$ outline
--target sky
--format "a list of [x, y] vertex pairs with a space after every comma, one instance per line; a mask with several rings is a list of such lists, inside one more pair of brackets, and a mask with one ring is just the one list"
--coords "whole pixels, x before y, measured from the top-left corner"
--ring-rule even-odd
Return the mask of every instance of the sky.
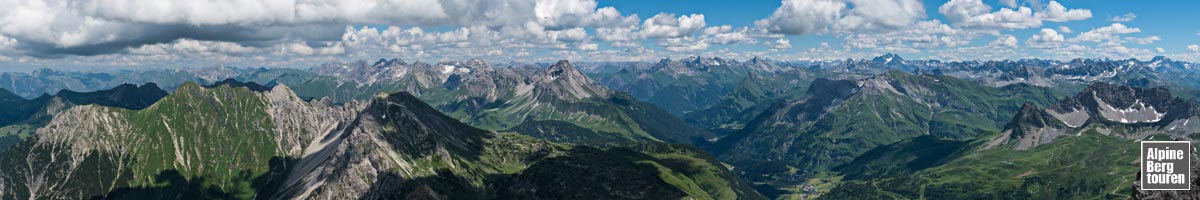
[[971, 60], [993, 60], [1034, 58], [1064, 60], [1077, 58], [1146, 59], [1160, 55], [1177, 60], [1200, 61], [1200, 23], [1190, 22], [1200, 18], [1200, 1], [1028, 0], [945, 0], [929, 1], [903, 0], [636, 0], [221, 0], [199, 1], [127, 0], [0, 0], [0, 71], [20, 71], [41, 68], [85, 69], [189, 67], [223, 65], [254, 67], [311, 67], [322, 63], [397, 58], [407, 61], [437, 62], [480, 58], [493, 63], [522, 62], [551, 62], [563, 59], [578, 61], [648, 61], [695, 56], [747, 59], [756, 56], [779, 60], [832, 60], [868, 58], [892, 52], [908, 59]]

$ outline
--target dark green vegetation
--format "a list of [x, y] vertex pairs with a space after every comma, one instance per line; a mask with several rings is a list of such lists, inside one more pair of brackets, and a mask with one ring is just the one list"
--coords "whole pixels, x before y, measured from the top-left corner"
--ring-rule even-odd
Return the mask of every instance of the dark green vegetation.
[[[716, 102], [718, 97], [722, 96], [726, 93], [740, 80], [748, 74], [748, 69], [719, 66], [706, 66], [699, 62], [674, 62], [666, 60], [646, 69], [626, 68], [612, 74], [594, 74], [600, 82], [610, 88], [627, 92], [643, 101], [658, 105], [672, 114], [677, 115], [701, 109]], [[678, 71], [693, 72], [686, 73]]]
[[55, 105], [55, 107], [73, 105], [85, 105], [92, 104], [136, 110], [145, 108], [168, 94], [159, 88], [157, 84], [150, 83], [140, 86], [129, 84], [121, 84], [114, 88], [90, 92], [78, 92], [67, 90], [63, 90], [54, 95], [46, 94], [33, 99], [26, 99], [0, 88], [0, 103], [7, 108], [0, 112], [0, 126], [5, 126], [25, 121], [38, 114], [49, 115], [47, 109], [61, 109], [59, 108], [46, 108], [47, 104], [54, 102], [67, 105]]
[[[143, 110], [129, 110], [106, 107], [83, 107], [66, 111], [48, 125], [49, 129], [64, 126], [75, 127], [46, 131], [11, 148], [0, 164], [6, 173], [6, 189], [12, 197], [73, 197], [86, 198], [122, 188], [166, 187], [180, 176], [186, 179], [208, 180], [203, 182], [190, 182], [198, 187], [209, 188], [240, 197], [251, 197], [255, 194], [251, 187], [255, 178], [267, 174], [269, 161], [276, 155], [272, 135], [269, 131], [272, 125], [268, 116], [263, 111], [264, 103], [255, 97], [254, 93], [244, 88], [223, 88], [212, 90], [203, 89], [194, 84], [181, 86], [174, 94]], [[16, 182], [29, 177], [43, 177], [47, 182], [22, 188], [31, 182]], [[39, 163], [49, 168], [32, 168], [20, 163]], [[84, 148], [64, 152], [63, 148]], [[39, 160], [25, 160], [28, 156]]]
[[1026, 101], [1044, 105], [1055, 100], [1057, 95], [1043, 88], [1022, 84], [1016, 84], [999, 88], [980, 85], [946, 76], [932, 75], [915, 75], [893, 71], [855, 82], [847, 81], [816, 80], [804, 96], [774, 106], [747, 124], [746, 128], [720, 140], [714, 148], [714, 153], [730, 162], [744, 164], [776, 160], [783, 161], [794, 167], [812, 171], [823, 171], [846, 164], [872, 148], [923, 135], [949, 139], [970, 139], [987, 132], [997, 132]]
[[845, 175], [844, 180], [858, 180], [902, 176], [906, 176], [918, 171], [931, 167], [942, 165], [949, 160], [959, 157], [969, 149], [967, 141], [943, 140], [932, 136], [926, 135], [891, 144], [878, 147], [864, 153], [852, 162], [834, 170]]
[[[1128, 198], [1138, 170], [1137, 142], [1099, 134], [1093, 131], [1088, 131], [1077, 137], [1066, 138], [1028, 150], [1014, 150], [1010, 148], [983, 149], [986, 139], [974, 140], [964, 147], [969, 153], [958, 156], [963, 150], [938, 152], [944, 145], [936, 145], [921, 149], [919, 143], [957, 143], [952, 141], [931, 141], [920, 138], [890, 146], [911, 146], [918, 152], [930, 153], [914, 155], [913, 159], [878, 157], [870, 157], [856, 162], [868, 165], [842, 169], [846, 172], [882, 175], [874, 178], [857, 179], [844, 182], [822, 197], [828, 199], [897, 198], [954, 199], [1071, 199], [1077, 198], [1096, 199]], [[906, 167], [916, 165], [925, 166], [928, 160], [946, 163], [925, 169]], [[897, 163], [908, 168], [896, 171], [897, 167], [888, 167]], [[947, 157], [956, 157], [949, 161], [942, 161]]]
[[[558, 121], [567, 123], [551, 123], [571, 126], [553, 127], [549, 130], [581, 127], [602, 135], [579, 137], [546, 137], [554, 141], [574, 143], [601, 142], [613, 139], [628, 141], [659, 141], [685, 143], [708, 140], [716, 136], [706, 130], [696, 128], [664, 113], [653, 105], [640, 102], [597, 85], [567, 62], [540, 66], [520, 66], [494, 67], [480, 60], [459, 61], [436, 63], [407, 63], [394, 59], [375, 62], [332, 63], [308, 70], [253, 68], [228, 68], [223, 66], [184, 70], [152, 70], [135, 73], [81, 73], [40, 70], [28, 75], [9, 73], [0, 74], [0, 80], [10, 80], [16, 84], [2, 86], [11, 87], [21, 86], [21, 96], [40, 90], [55, 90], [59, 88], [82, 88], [86, 91], [104, 89], [96, 87], [114, 86], [114, 82], [129, 82], [136, 83], [155, 82], [164, 83], [165, 88], [174, 88], [187, 81], [211, 85], [227, 84], [225, 80], [239, 80], [258, 83], [265, 87], [252, 87], [256, 92], [280, 84], [289, 85], [300, 98], [317, 100], [327, 98], [337, 104], [371, 99], [374, 94], [401, 91], [414, 94], [444, 113], [473, 126], [495, 131], [507, 130], [538, 131], [544, 129], [531, 129], [518, 127], [527, 122], [538, 123], [523, 126], [547, 126], [542, 121]], [[522, 132], [529, 135], [546, 136], [554, 133]], [[636, 105], [633, 109], [614, 103], [624, 103]]]
[[[287, 89], [253, 90], [253, 83], [227, 82], [207, 88], [190, 82], [145, 109], [133, 110], [99, 105], [73, 107], [58, 114], [35, 136], [23, 140], [0, 156], [0, 199], [50, 198], [155, 199], [235, 199], [360, 197], [365, 198], [436, 198], [471, 199], [512, 198], [549, 199], [574, 198], [636, 199], [688, 198], [703, 199], [758, 199], [762, 198], [712, 157], [695, 148], [651, 142], [614, 144], [594, 147], [559, 144], [510, 133], [495, 133], [471, 127], [441, 113], [408, 93], [379, 94], [366, 103], [332, 107], [320, 102], [302, 102]], [[285, 126], [330, 124], [331, 130], [300, 130], [291, 133]], [[302, 115], [306, 110], [322, 114], [319, 119]], [[628, 109], [648, 109], [629, 104], [621, 104]], [[315, 180], [325, 184], [304, 185]]]
[[[132, 85], [94, 94], [65, 92], [31, 99], [29, 87], [16, 94], [0, 93], [0, 102], [15, 108], [0, 110], [0, 170], [0, 199], [23, 199], [32, 194], [42, 198], [176, 199], [181, 198], [226, 199], [329, 198], [400, 199], [743, 199], [816, 197], [830, 199], [1032, 199], [1196, 197], [1194, 193], [1145, 193], [1133, 189], [1136, 155], [1130, 153], [1138, 139], [1160, 140], [1200, 138], [1196, 118], [1194, 73], [1179, 63], [1079, 60], [1065, 62], [1042, 60], [970, 62], [913, 61], [887, 55], [868, 60], [775, 62], [757, 59], [742, 62], [717, 58], [700, 58], [654, 63], [604, 63], [618, 69], [592, 69], [595, 83], [567, 62], [493, 67], [479, 60], [428, 63], [382, 60], [376, 63], [333, 63], [307, 70], [212, 68], [181, 73], [156, 71], [140, 78], [194, 80], [202, 84], [163, 84], [178, 91], [160, 101], [165, 92], [141, 91]], [[136, 75], [112, 75], [42, 71], [43, 80], [15, 77], [16, 83], [43, 83], [42, 88], [79, 88], [78, 83], [102, 85], [138, 79]], [[1167, 88], [1136, 89], [1120, 85]], [[1065, 115], [1079, 109], [1083, 115]]]
[[[398, 70], [407, 71], [388, 77], [379, 77], [375, 82], [365, 83], [352, 82], [334, 77], [341, 74], [331, 73], [330, 77], [321, 75], [304, 77], [287, 73], [279, 75], [270, 81], [289, 85], [294, 88], [298, 96], [310, 99], [329, 98], [336, 102], [367, 99], [379, 92], [404, 91], [412, 93], [447, 115], [471, 125], [493, 131], [509, 130], [557, 142], [580, 143], [615, 141], [661, 141], [679, 143], [692, 143], [715, 137], [709, 131], [693, 127], [653, 105], [638, 101], [627, 95], [598, 86], [580, 72], [570, 62], [562, 61], [546, 68], [521, 67], [495, 68], [481, 61], [474, 60], [464, 63], [453, 63], [397, 65], [397, 61], [382, 61], [372, 65], [361, 63], [351, 66], [347, 69], [370, 70], [377, 76], [383, 76]], [[579, 128], [590, 130], [574, 135], [561, 135], [558, 130], [575, 130]]]
[[[697, 149], [675, 145], [656, 143], [625, 143], [608, 145], [599, 149], [590, 147], [578, 147], [567, 152], [566, 156], [547, 159], [533, 165], [521, 173], [513, 176], [501, 194], [501, 198], [532, 199], [625, 199], [634, 198], [657, 199], [678, 199], [684, 197], [690, 197], [700, 199], [763, 199], [757, 193], [716, 161], [714, 158]], [[609, 190], [628, 191], [610, 194]]]
[[[674, 115], [679, 116], [708, 109], [718, 109], [714, 111], [705, 111], [711, 113], [730, 112], [726, 107], [744, 106], [748, 102], [730, 98], [744, 98], [754, 94], [734, 94], [739, 96], [724, 97], [737, 90], [748, 89], [755, 90], [750, 88], [738, 88], [749, 86], [744, 84], [747, 77], [762, 76], [771, 78], [750, 81], [758, 82], [769, 94], [779, 94], [804, 91], [804, 83], [811, 79], [809, 74], [799, 69], [784, 70], [773, 61], [757, 58], [744, 61], [728, 60], [717, 58], [692, 57], [681, 60], [664, 59], [656, 63], [629, 66], [612, 73], [600, 73], [590, 74], [601, 84], [615, 90], [626, 92], [638, 99], [658, 106]], [[731, 103], [736, 105], [722, 105]], [[708, 119], [701, 119], [705, 123]]]
[[760, 109], [754, 109], [758, 105], [766, 105], [772, 98], [775, 95], [766, 89], [761, 85], [764, 81], [760, 79], [757, 75], [751, 74], [738, 82], [735, 87], [716, 102], [704, 109], [686, 114], [684, 118], [688, 123], [695, 124], [703, 128], [720, 132], [731, 132], [744, 128], [745, 121], [761, 113], [763, 106], [759, 106]]
[[[1134, 189], [1138, 171], [1138, 140], [1186, 140], [1195, 133], [1186, 133], [1190, 128], [1179, 124], [1196, 118], [1195, 105], [1173, 96], [1163, 88], [1145, 88], [1118, 86], [1105, 83], [1093, 83], [1076, 95], [1062, 99], [1045, 110], [1027, 103], [1005, 127], [1002, 133], [980, 135], [975, 139], [964, 141], [943, 140], [925, 136], [875, 148], [837, 170], [846, 176], [841, 184], [819, 197], [829, 199], [894, 198], [957, 199], [1117, 199], [1160, 197], [1195, 198], [1195, 192], [1179, 192], [1139, 191]], [[1107, 110], [1115, 108], [1128, 110], [1123, 113], [1132, 113], [1152, 107], [1161, 109], [1155, 113], [1161, 120], [1146, 121], [1133, 115], [1114, 115]], [[1064, 112], [1077, 110], [1085, 114], [1065, 115], [1053, 115], [1048, 112]], [[1064, 123], [1062, 119], [1075, 121], [1074, 127]]]
[[63, 90], [54, 95], [43, 95], [33, 99], [26, 99], [11, 93], [5, 89], [0, 89], [0, 104], [6, 109], [0, 109], [0, 153], [21, 139], [33, 135], [36, 128], [43, 126], [57, 113], [68, 108], [79, 105], [97, 105], [136, 110], [146, 108], [168, 94], [152, 82], [140, 86], [129, 84], [123, 84], [111, 89], [88, 92], [79, 92]]

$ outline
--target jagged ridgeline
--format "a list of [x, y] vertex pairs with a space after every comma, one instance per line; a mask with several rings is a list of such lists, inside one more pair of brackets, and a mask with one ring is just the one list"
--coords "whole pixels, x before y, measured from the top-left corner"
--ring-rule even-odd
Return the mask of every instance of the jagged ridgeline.
[[633, 143], [595, 147], [565, 145], [511, 133], [496, 133], [472, 127], [446, 116], [408, 93], [382, 93], [365, 100], [335, 104], [329, 100], [303, 101], [285, 85], [259, 90], [257, 85], [228, 81], [207, 87], [188, 82], [149, 106], [132, 109], [94, 104], [74, 106], [57, 113], [37, 131], [0, 154], [0, 199], [335, 199], [356, 198], [379, 199], [489, 199], [493, 198], [548, 199], [756, 199], [763, 198], [711, 157], [694, 148], [658, 143]]
[[[1178, 140], [1190, 140], [1196, 137], [1196, 127], [1190, 123], [1200, 117], [1196, 104], [1174, 96], [1164, 88], [1144, 88], [1115, 85], [1099, 82], [1088, 86], [1080, 92], [1049, 105], [1025, 104], [1009, 121], [1002, 132], [985, 135], [969, 141], [954, 141], [920, 137], [876, 148], [859, 157], [851, 164], [840, 169], [846, 176], [844, 182], [822, 197], [830, 199], [913, 198], [942, 199], [1053, 199], [1076, 198], [1109, 199], [1194, 199], [1200, 197], [1193, 191], [1143, 191], [1136, 189], [1139, 170], [1139, 141]], [[1193, 173], [1198, 169], [1196, 155], [1193, 151]], [[1200, 182], [1200, 178], [1193, 177], [1193, 188]]]
[[991, 132], [998, 132], [1022, 104], [1031, 101], [1045, 106], [1056, 99], [1054, 93], [1044, 88], [1023, 84], [1015, 84], [1003, 87], [990, 87], [942, 75], [915, 75], [897, 71], [893, 71], [854, 81], [821, 79], [813, 81], [807, 93], [791, 100], [776, 103], [745, 124], [745, 128], [719, 140], [712, 149], [719, 157], [742, 166], [749, 166], [768, 161], [781, 161], [799, 169], [809, 171], [823, 171], [848, 163], [871, 148], [925, 135], [958, 140], [970, 139]]
[[44, 126], [51, 118], [56, 113], [78, 105], [99, 105], [129, 109], [142, 109], [152, 104], [168, 94], [153, 83], [148, 83], [140, 86], [129, 84], [122, 84], [110, 89], [91, 92], [77, 92], [66, 90], [59, 91], [54, 95], [44, 94], [34, 99], [26, 99], [16, 95], [4, 89], [0, 89], [0, 104], [5, 108], [0, 110], [0, 152], [6, 151], [7, 147], [16, 143], [21, 139], [31, 136], [36, 128]]
[[742, 80], [752, 74], [769, 75], [773, 78], [757, 81], [782, 81], [765, 90], [790, 91], [804, 91], [802, 87], [790, 87], [804, 85], [786, 82], [792, 80], [812, 80], [807, 73], [798, 73], [796, 69], [777, 66], [774, 61], [756, 57], [745, 61], [728, 60], [720, 58], [691, 57], [687, 59], [679, 60], [664, 59], [654, 63], [625, 66], [613, 73], [596, 73], [590, 74], [603, 85], [616, 90], [623, 91], [640, 100], [654, 104], [677, 116], [700, 111], [726, 100], [721, 97], [730, 93], [738, 88]]
[[0, 86], [14, 90], [17, 96], [35, 98], [31, 93], [68, 88], [89, 91], [105, 89], [121, 82], [143, 83], [163, 81], [162, 87], [172, 89], [187, 81], [203, 83], [218, 83], [230, 79], [262, 83], [266, 86], [287, 84], [303, 99], [329, 98], [335, 103], [370, 99], [375, 93], [405, 91], [418, 97], [449, 116], [474, 126], [493, 131], [512, 131], [554, 141], [577, 143], [598, 143], [616, 141], [663, 141], [677, 143], [700, 144], [717, 136], [706, 130], [692, 127], [654, 105], [635, 100], [628, 95], [599, 86], [567, 61], [545, 65], [516, 65], [495, 67], [481, 60], [428, 63], [381, 59], [377, 62], [329, 63], [308, 70], [284, 69], [216, 67], [175, 70], [151, 70], [122, 73], [103, 73], [62, 72], [51, 70], [39, 70], [29, 74], [13, 73], [0, 73], [0, 80], [13, 84]]
[[544, 68], [531, 66], [494, 67], [480, 60], [431, 64], [417, 62], [409, 64], [398, 60], [381, 60], [375, 63], [327, 64], [312, 70], [318, 76], [307, 79], [281, 77], [277, 82], [293, 85], [300, 96], [314, 98], [329, 97], [338, 102], [366, 98], [378, 92], [403, 91], [410, 92], [444, 113], [469, 124], [489, 130], [507, 130], [554, 141], [579, 143], [625, 141], [663, 141], [677, 143], [700, 143], [715, 136], [706, 130], [693, 127], [653, 105], [638, 101], [625, 94], [599, 86], [568, 62], [562, 61]]

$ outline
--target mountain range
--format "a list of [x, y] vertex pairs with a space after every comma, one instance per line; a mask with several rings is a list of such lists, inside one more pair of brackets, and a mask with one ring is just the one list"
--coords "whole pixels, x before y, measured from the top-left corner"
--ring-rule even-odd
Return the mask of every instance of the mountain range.
[[38, 199], [47, 198], [203, 198], [264, 198], [281, 199], [304, 198], [503, 198], [548, 199], [575, 198], [606, 199], [616, 198], [653, 199], [690, 197], [699, 199], [758, 198], [756, 193], [713, 159], [695, 149], [664, 144], [640, 143], [591, 147], [560, 144], [509, 133], [498, 133], [474, 128], [445, 115], [408, 93], [381, 93], [365, 101], [352, 101], [337, 105], [327, 98], [305, 102], [286, 86], [280, 85], [265, 91], [255, 91], [243, 84], [225, 84], [206, 87], [187, 82], [169, 95], [142, 109], [128, 109], [94, 104], [72, 107], [59, 113], [35, 134], [13, 146], [0, 159], [0, 187], [4, 198]]
[[1198, 116], [1195, 109], [1196, 104], [1171, 95], [1165, 88], [1145, 88], [1113, 85], [1101, 82], [1090, 85], [1078, 94], [1058, 100], [1045, 109], [1033, 104], [1025, 104], [1005, 126], [1004, 131], [983, 136], [971, 140], [955, 141], [926, 137], [920, 137], [876, 148], [840, 169], [847, 175], [844, 183], [821, 198], [839, 199], [850, 198], [948, 198], [952, 199], [991, 198], [1016, 199], [1079, 198], [1138, 198], [1163, 197], [1194, 198], [1196, 194], [1186, 191], [1144, 191], [1136, 189], [1139, 169], [1138, 141], [1175, 140], [1186, 140], [1195, 134], [1182, 124]]
[[913, 199], [1188, 198], [1200, 193], [1137, 190], [1137, 141], [1197, 139], [1200, 89], [1196, 64], [1157, 57], [1147, 61], [1109, 59], [968, 61], [908, 60], [894, 53], [871, 58], [824, 61], [787, 61], [755, 57], [743, 60], [699, 56], [653, 62], [576, 62], [490, 64], [479, 59], [430, 63], [395, 59], [327, 63], [307, 69], [227, 67], [77, 72], [49, 70], [0, 74], [0, 130], [0, 199], [158, 199], [162, 198], [293, 199], [807, 199]]

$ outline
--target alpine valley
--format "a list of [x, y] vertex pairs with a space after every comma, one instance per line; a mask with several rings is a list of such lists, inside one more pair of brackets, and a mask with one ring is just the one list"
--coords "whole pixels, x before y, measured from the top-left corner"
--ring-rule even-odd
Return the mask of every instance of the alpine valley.
[[[1139, 190], [1139, 141], [1192, 141], [1200, 138], [1200, 63], [1176, 61], [1162, 56], [1147, 60], [1111, 59], [963, 61], [907, 60], [893, 53], [873, 58], [820, 61], [755, 58], [692, 57], [640, 62], [574, 62], [490, 64], [480, 59], [431, 63], [393, 59], [325, 63], [304, 69], [216, 66], [201, 68], [71, 71], [49, 69], [0, 73], [0, 199], [1152, 199], [1167, 198], [1200, 199], [1198, 192]], [[1192, 173], [1200, 169], [1200, 159], [1193, 148]], [[1200, 189], [1200, 178], [1193, 176], [1192, 187]]]

